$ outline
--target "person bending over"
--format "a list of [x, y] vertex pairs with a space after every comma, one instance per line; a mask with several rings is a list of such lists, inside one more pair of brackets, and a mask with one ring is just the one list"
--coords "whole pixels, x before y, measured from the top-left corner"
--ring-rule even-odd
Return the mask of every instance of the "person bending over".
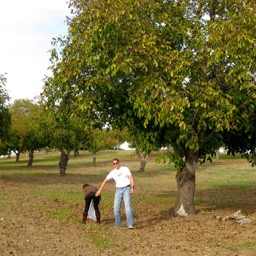
[[84, 184], [83, 187], [83, 192], [85, 200], [85, 207], [83, 213], [83, 217], [82, 222], [85, 223], [87, 218], [89, 209], [91, 202], [92, 200], [95, 211], [96, 219], [97, 223], [101, 224], [100, 223], [100, 214], [99, 205], [101, 197], [95, 195], [98, 190], [96, 187], [88, 184]]

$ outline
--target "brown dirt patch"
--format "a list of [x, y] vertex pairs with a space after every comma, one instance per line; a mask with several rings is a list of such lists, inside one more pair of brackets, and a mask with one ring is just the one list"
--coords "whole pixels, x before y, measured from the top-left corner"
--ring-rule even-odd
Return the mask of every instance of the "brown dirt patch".
[[[113, 218], [112, 211], [108, 209], [103, 200], [101, 204], [102, 212], [102, 224], [98, 225], [89, 219], [86, 225], [81, 224], [81, 214], [84, 204], [68, 203], [62, 200], [46, 199], [41, 199], [29, 192], [34, 184], [13, 183], [8, 181], [0, 180], [1, 197], [0, 230], [0, 255], [96, 255], [171, 255], [175, 256], [200, 255], [254, 256], [256, 248], [256, 213], [248, 210], [246, 214], [253, 222], [242, 226], [232, 221], [217, 221], [216, 214], [229, 215], [233, 213], [232, 209], [223, 210], [200, 205], [197, 215], [181, 218], [171, 218], [167, 209], [161, 209], [160, 202], [149, 203], [134, 200], [135, 230], [129, 230], [124, 226], [120, 228], [113, 227]], [[49, 217], [57, 209], [70, 209], [72, 218], [68, 216], [61, 219]], [[245, 191], [249, 206], [251, 202], [251, 196], [256, 196], [249, 191]], [[138, 194], [143, 193], [139, 189]]]

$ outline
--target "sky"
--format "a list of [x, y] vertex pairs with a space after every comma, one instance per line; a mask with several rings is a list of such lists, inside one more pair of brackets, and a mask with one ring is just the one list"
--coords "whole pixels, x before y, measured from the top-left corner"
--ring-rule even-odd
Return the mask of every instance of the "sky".
[[43, 80], [46, 75], [50, 75], [48, 68], [51, 65], [49, 60], [50, 56], [49, 50], [52, 48], [51, 44], [52, 38], [67, 34], [67, 25], [65, 22], [66, 18], [69, 14], [67, 0], [0, 0], [0, 74], [6, 74], [7, 82], [5, 87], [12, 102], [17, 99], [33, 99], [43, 91]]

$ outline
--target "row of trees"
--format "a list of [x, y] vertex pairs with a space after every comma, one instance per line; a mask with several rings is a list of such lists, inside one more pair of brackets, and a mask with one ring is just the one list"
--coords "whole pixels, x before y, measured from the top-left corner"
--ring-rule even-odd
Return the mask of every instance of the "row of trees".
[[99, 150], [110, 149], [119, 144], [126, 138], [126, 132], [114, 131], [103, 129], [99, 129], [89, 130], [79, 119], [72, 117], [64, 121], [54, 117], [49, 111], [46, 111], [45, 106], [39, 101], [36, 102], [26, 99], [15, 100], [12, 104], [9, 104], [9, 99], [7, 91], [5, 89], [6, 78], [2, 76], [0, 92], [1, 105], [0, 112], [1, 125], [0, 128], [0, 155], [6, 155], [14, 152], [16, 156], [16, 162], [19, 162], [20, 154], [26, 152], [29, 154], [28, 166], [32, 166], [35, 151], [56, 149], [61, 151], [59, 166], [61, 175], [65, 175], [68, 162], [71, 151], [76, 155], [80, 149], [85, 149], [91, 151], [94, 157]]
[[68, 35], [54, 39], [51, 60], [52, 76], [46, 79], [44, 89], [44, 102], [60, 120], [68, 120], [72, 117], [83, 119], [85, 126], [100, 127], [107, 124], [115, 129], [127, 127], [131, 136], [135, 136], [144, 153], [160, 146], [168, 146], [173, 149], [167, 156], [169, 161], [174, 163], [177, 169], [176, 177], [178, 193], [174, 211], [177, 215], [181, 209], [190, 214], [195, 213], [194, 198], [197, 162], [203, 162], [221, 146], [225, 144], [230, 153], [243, 153], [254, 165], [255, 159], [256, 125], [255, 121], [256, 107], [255, 67], [256, 51], [255, 46], [256, 24], [256, 11], [254, 1], [198, 0], [153, 0], [95, 0], [89, 1], [69, 0], [72, 18], [68, 19]]
[[132, 146], [137, 149], [137, 154], [141, 159], [141, 164], [140, 171], [144, 172], [147, 158], [153, 150], [159, 150], [155, 146], [147, 141], [144, 145], [144, 139], [142, 134], [138, 134], [128, 135], [126, 128], [123, 131], [111, 129], [105, 125], [105, 129], [95, 124], [95, 121], [88, 118], [80, 118], [73, 116], [68, 116], [64, 117], [64, 112], [61, 116], [45, 106], [40, 99], [34, 101], [27, 99], [22, 99], [16, 100], [11, 104], [9, 104], [9, 97], [5, 87], [7, 80], [3, 74], [1, 77], [0, 89], [1, 109], [0, 116], [1, 120], [0, 139], [0, 155], [9, 155], [14, 152], [16, 156], [16, 162], [19, 162], [20, 154], [27, 152], [29, 157], [28, 162], [28, 166], [32, 166], [35, 151], [58, 149], [61, 152], [60, 157], [59, 166], [61, 175], [65, 175], [68, 162], [71, 152], [77, 155], [80, 149], [85, 149], [90, 151], [93, 156], [93, 165], [96, 165], [96, 153], [101, 150], [112, 149], [119, 146], [123, 142], [129, 140]]

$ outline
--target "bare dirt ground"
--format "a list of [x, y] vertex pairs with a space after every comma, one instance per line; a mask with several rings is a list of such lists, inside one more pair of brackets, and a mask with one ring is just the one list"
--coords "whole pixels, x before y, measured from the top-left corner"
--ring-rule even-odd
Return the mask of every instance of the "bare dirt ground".
[[[227, 215], [233, 214], [232, 210], [220, 210], [204, 208], [199, 209], [196, 215], [183, 218], [171, 218], [167, 210], [161, 210], [160, 205], [156, 207], [145, 205], [142, 201], [140, 207], [135, 208], [135, 230], [129, 230], [124, 226], [120, 228], [113, 227], [113, 217], [111, 212], [102, 214], [102, 224], [98, 225], [90, 219], [85, 226], [80, 221], [82, 205], [68, 204], [61, 200], [41, 199], [40, 205], [41, 209], [37, 207], [39, 198], [28, 193], [28, 184], [18, 184], [0, 180], [0, 184], [2, 203], [0, 217], [0, 255], [108, 255], [144, 255], [171, 255], [175, 256], [200, 255], [256, 256], [256, 219], [255, 206], [251, 205], [251, 198], [255, 196], [255, 191], [243, 191], [248, 194], [242, 197], [247, 198], [248, 202], [243, 202], [247, 207], [245, 214], [253, 222], [241, 225], [231, 220], [221, 221], [216, 219], [216, 214]], [[73, 219], [55, 219], [49, 218], [49, 210], [58, 208], [70, 208], [73, 213]]]
[[[220, 161], [216, 164], [210, 164], [197, 169], [197, 185], [195, 197], [196, 215], [185, 217], [170, 217], [170, 207], [174, 205], [176, 194], [175, 173], [149, 171], [143, 175], [138, 172], [133, 172], [136, 182], [135, 193], [132, 200], [134, 212], [134, 229], [129, 231], [124, 222], [122, 227], [114, 228], [113, 205], [114, 184], [106, 186], [100, 206], [103, 221], [100, 225], [89, 219], [85, 225], [81, 223], [82, 213], [84, 205], [82, 194], [82, 183], [87, 179], [94, 184], [99, 186], [104, 177], [107, 163], [103, 162], [97, 168], [98, 174], [93, 167], [70, 172], [67, 176], [61, 177], [51, 168], [45, 170], [40, 167], [31, 169], [25, 168], [17, 173], [12, 172], [16, 169], [2, 172], [0, 178], [0, 255], [34, 256], [51, 255], [63, 256], [68, 255], [80, 256], [92, 255], [115, 256], [127, 256], [131, 255], [146, 256], [160, 255], [173, 256], [256, 256], [256, 203], [255, 170], [241, 161]], [[239, 210], [252, 222], [241, 225], [232, 220], [217, 220], [217, 216], [229, 216]], [[135, 169], [134, 158], [127, 158], [125, 163]], [[207, 182], [214, 182], [218, 180], [217, 186], [209, 186]], [[240, 176], [234, 175], [234, 170], [239, 171]]]

